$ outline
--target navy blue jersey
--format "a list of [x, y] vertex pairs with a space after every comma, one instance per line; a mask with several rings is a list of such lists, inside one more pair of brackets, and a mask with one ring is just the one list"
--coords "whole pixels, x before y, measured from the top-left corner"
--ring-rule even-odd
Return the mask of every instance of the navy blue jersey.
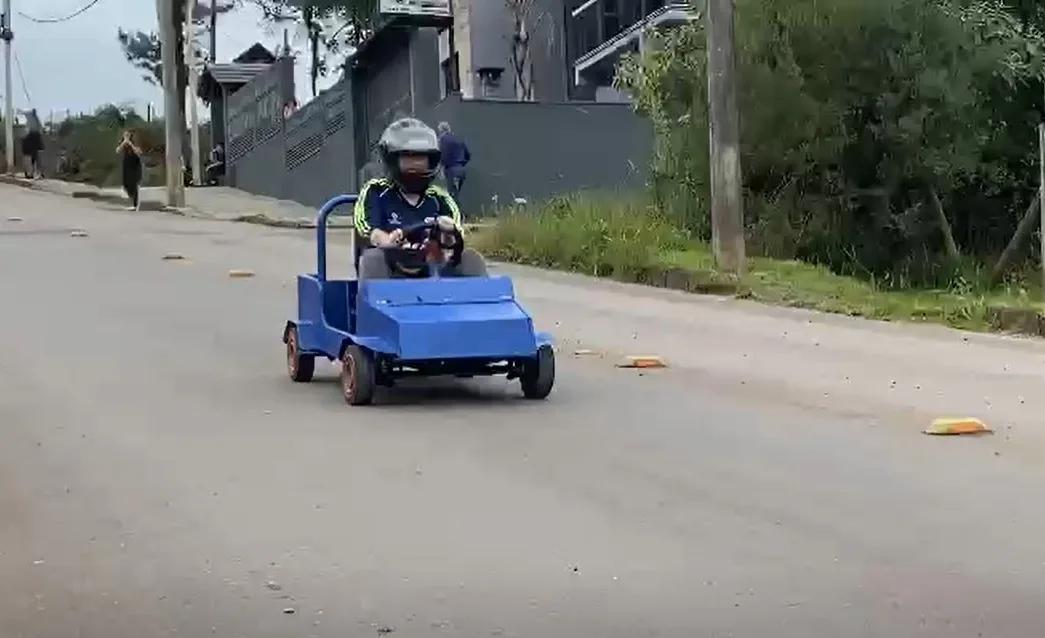
[[461, 214], [456, 202], [444, 189], [437, 186], [430, 186], [416, 205], [409, 203], [393, 182], [384, 177], [367, 181], [361, 191], [354, 209], [354, 218], [356, 230], [362, 236], [368, 238], [373, 230], [377, 229], [389, 232], [423, 222], [425, 219], [441, 216], [451, 217], [460, 227], [461, 221]]

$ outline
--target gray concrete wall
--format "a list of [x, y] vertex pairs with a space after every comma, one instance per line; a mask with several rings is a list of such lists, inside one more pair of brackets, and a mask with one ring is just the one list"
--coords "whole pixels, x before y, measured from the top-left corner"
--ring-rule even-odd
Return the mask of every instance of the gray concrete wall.
[[634, 190], [644, 188], [652, 152], [653, 137], [651, 125], [626, 105], [583, 103], [536, 103], [472, 100], [451, 97], [419, 113], [420, 117], [434, 126], [440, 121], [447, 121], [471, 149], [473, 157], [461, 199], [466, 213], [475, 216], [488, 213], [495, 203], [508, 204], [518, 196], [533, 202], [581, 190]]

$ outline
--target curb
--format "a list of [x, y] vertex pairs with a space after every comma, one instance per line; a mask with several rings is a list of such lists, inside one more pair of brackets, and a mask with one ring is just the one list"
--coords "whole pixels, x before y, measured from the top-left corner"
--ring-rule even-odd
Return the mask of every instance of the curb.
[[[91, 190], [91, 187], [82, 187], [78, 190], [73, 190], [68, 192], [58, 191], [47, 187], [33, 180], [11, 175], [0, 175], [0, 184], [12, 185], [40, 192], [69, 197], [76, 199], [85, 199], [110, 204], [127, 205], [127, 198], [121, 195], [108, 193], [98, 190]], [[145, 200], [141, 202], [140, 210], [147, 211], [153, 211], [184, 215], [183, 211], [165, 205], [159, 202]], [[68, 184], [76, 184], [71, 182], [64, 182]]]
[[[640, 272], [614, 272], [612, 267], [604, 266], [598, 269], [604, 275], [595, 275], [599, 279], [605, 279], [627, 284], [633, 284], [694, 294], [733, 297], [741, 298], [750, 292], [741, 282], [721, 280], [724, 276], [707, 271], [689, 270], [677, 267], [656, 267]], [[575, 272], [542, 264], [516, 259], [490, 251], [487, 255], [489, 259], [508, 264], [514, 264], [546, 270], [564, 272]]]
[[[99, 202], [126, 206], [128, 202], [127, 198], [120, 195], [84, 190], [80, 191], [73, 191], [67, 195], [74, 199], [86, 199]], [[140, 202], [139, 210], [144, 211], [148, 211], [165, 212], [179, 214], [185, 214], [178, 209], [170, 207], [158, 202], [144, 200]], [[52, 192], [45, 189], [37, 189]]]
[[[253, 213], [238, 216], [228, 219], [232, 222], [252, 224], [276, 228], [301, 229], [316, 229], [316, 223], [314, 219], [297, 219], [275, 218], [269, 216], [261, 213]], [[349, 229], [354, 226], [349, 223], [328, 222], [328, 228], [335, 229]]]

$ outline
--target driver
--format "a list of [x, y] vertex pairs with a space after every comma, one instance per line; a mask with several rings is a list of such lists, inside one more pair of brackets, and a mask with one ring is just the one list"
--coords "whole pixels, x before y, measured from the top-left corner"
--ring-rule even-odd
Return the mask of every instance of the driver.
[[[417, 118], [404, 118], [391, 123], [383, 133], [377, 148], [387, 177], [371, 179], [364, 184], [354, 210], [355, 226], [360, 238], [368, 238], [371, 246], [362, 252], [357, 269], [359, 279], [391, 278], [392, 274], [381, 248], [399, 246], [404, 240], [402, 229], [430, 218], [447, 217], [461, 231], [461, 214], [456, 202], [445, 190], [433, 184], [441, 157], [436, 132]], [[466, 248], [462, 252], [460, 263], [443, 271], [447, 276], [470, 277], [483, 277], [487, 275], [486, 261], [476, 251]]]

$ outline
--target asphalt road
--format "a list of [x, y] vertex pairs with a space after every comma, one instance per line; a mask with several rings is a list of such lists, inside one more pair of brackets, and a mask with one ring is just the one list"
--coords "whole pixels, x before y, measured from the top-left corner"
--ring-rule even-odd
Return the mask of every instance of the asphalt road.
[[[613, 368], [608, 358], [560, 356], [560, 383], [547, 403], [523, 402], [516, 385], [498, 379], [412, 383], [370, 408], [349, 408], [340, 399], [332, 365], [312, 385], [294, 385], [285, 377], [280, 331], [295, 302], [288, 282], [311, 263], [310, 246], [294, 233], [150, 214], [135, 215], [11, 187], [0, 187], [0, 634], [3, 638], [302, 637], [408, 636], [629, 637], [1031, 637], [1045, 620], [1045, 519], [1040, 502], [1045, 479], [1039, 464], [1011, 459], [986, 439], [940, 441], [870, 416], [787, 401], [767, 390], [715, 383], [683, 367], [641, 375]], [[255, 268], [254, 279], [228, 279], [232, 268]], [[185, 253], [186, 261], [162, 261], [168, 250]]]

